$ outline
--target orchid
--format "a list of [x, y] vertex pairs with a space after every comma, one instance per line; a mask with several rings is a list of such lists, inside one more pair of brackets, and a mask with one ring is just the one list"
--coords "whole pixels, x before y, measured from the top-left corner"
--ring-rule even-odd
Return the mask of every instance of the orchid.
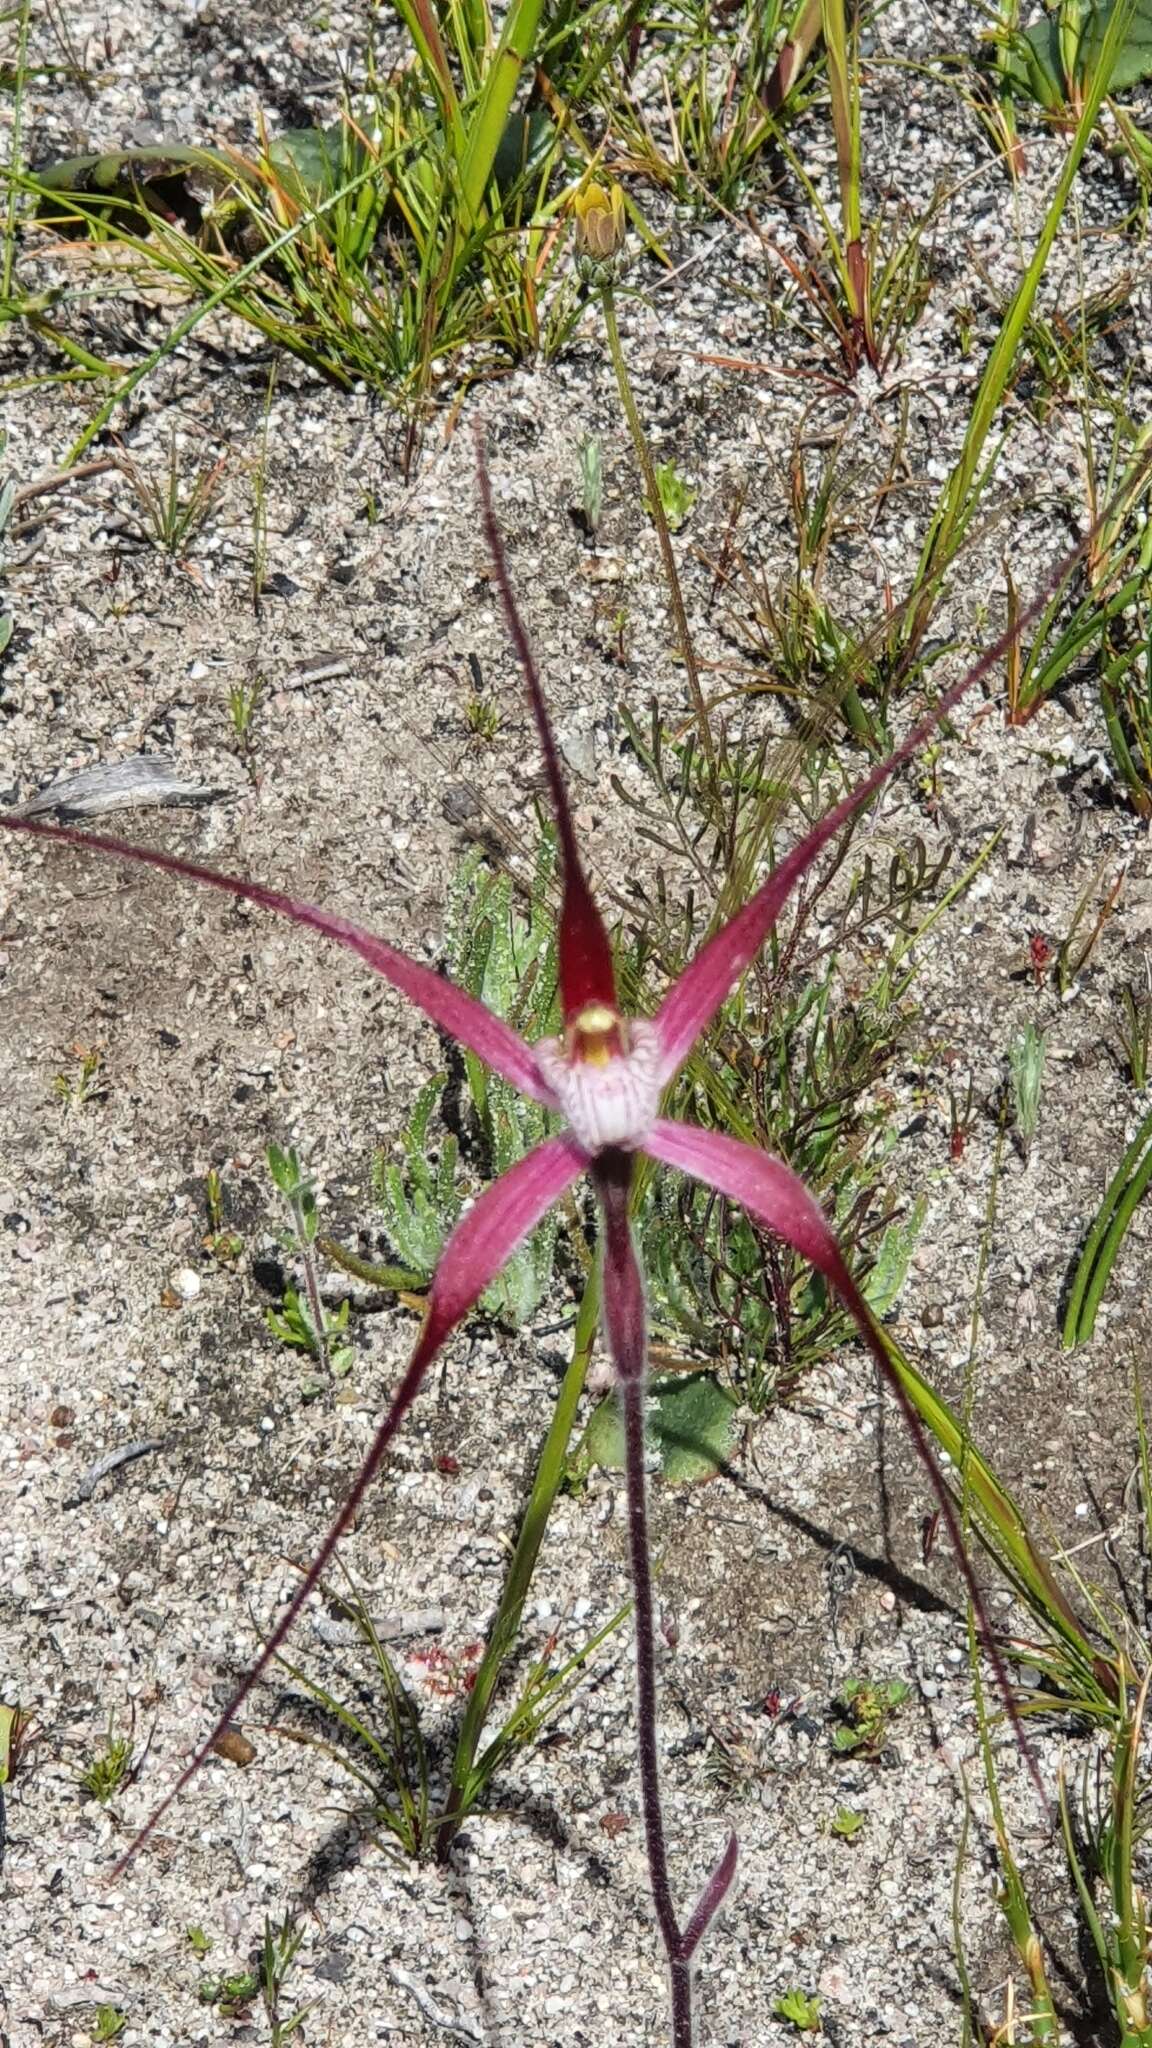
[[885, 1340], [851, 1274], [823, 1211], [787, 1164], [730, 1135], [673, 1121], [661, 1114], [661, 1099], [770, 934], [791, 892], [823, 850], [925, 739], [968, 688], [988, 674], [1032, 613], [1025, 611], [887, 760], [877, 765], [774, 869], [736, 915], [704, 944], [650, 1018], [625, 1016], [620, 1006], [609, 935], [590, 890], [537, 667], [513, 595], [483, 457], [479, 479], [485, 531], [509, 631], [527, 685], [558, 835], [563, 875], [558, 954], [563, 1033], [533, 1046], [478, 1000], [356, 923], [269, 887], [116, 838], [2, 815], [3, 828], [149, 866], [282, 915], [357, 954], [448, 1036], [564, 1124], [486, 1188], [461, 1218], [441, 1254], [414, 1351], [347, 1496], [271, 1635], [223, 1713], [117, 1868], [121, 1869], [204, 1762], [280, 1649], [358, 1509], [439, 1351], [525, 1237], [582, 1176], [588, 1178], [599, 1210], [603, 1326], [623, 1415], [629, 1557], [634, 1596], [642, 1805], [655, 1913], [669, 1968], [672, 2048], [693, 2048], [693, 1957], [734, 1876], [738, 1846], [731, 1836], [693, 1910], [680, 1918], [673, 1903], [658, 1774], [653, 1577], [648, 1548], [645, 1461], [647, 1345], [644, 1283], [630, 1219], [639, 1158], [715, 1188], [813, 1265], [845, 1303], [895, 1397], [928, 1473], [978, 1613], [983, 1611], [947, 1488], [919, 1421], [891, 1366]]

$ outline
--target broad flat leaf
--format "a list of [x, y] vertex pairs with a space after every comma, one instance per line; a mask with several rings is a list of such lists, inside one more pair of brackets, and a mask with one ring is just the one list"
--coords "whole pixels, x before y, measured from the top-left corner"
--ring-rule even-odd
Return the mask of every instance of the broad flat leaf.
[[[1014, 38], [1007, 50], [1003, 76], [1009, 86], [1053, 110], [1067, 106], [1070, 95], [1061, 49], [1060, 8], [1056, 9]], [[1152, 75], [1152, 0], [1137, 0], [1127, 35], [1117, 55], [1108, 89], [1118, 92]], [[1075, 70], [1077, 84], [1092, 72], [1119, 0], [1082, 0]]]
[[324, 129], [289, 129], [270, 142], [267, 156], [284, 177], [286, 185], [299, 202], [321, 203], [355, 178], [365, 165], [365, 149], [358, 137], [342, 123], [338, 122]]
[[[658, 1457], [661, 1476], [671, 1484], [696, 1483], [713, 1478], [731, 1455], [737, 1402], [708, 1372], [664, 1376], [650, 1383], [648, 1398], [648, 1447]], [[624, 1464], [624, 1436], [616, 1394], [608, 1395], [590, 1417], [583, 1448], [587, 1461], [608, 1470], [621, 1470]]]
[[[120, 225], [138, 232], [147, 230], [149, 213], [181, 222], [189, 232], [198, 233], [210, 208], [218, 231], [229, 223], [217, 212], [224, 196], [242, 184], [259, 200], [267, 191], [256, 165], [231, 152], [172, 144], [156, 144], [60, 160], [38, 169], [34, 175], [41, 190], [36, 212], [59, 228], [66, 221], [70, 230], [83, 232], [95, 213], [106, 213]], [[367, 152], [353, 129], [340, 121], [327, 127], [286, 130], [269, 143], [267, 160], [295, 203], [305, 207], [322, 204], [364, 171]], [[510, 188], [522, 174], [540, 166], [554, 132], [550, 115], [511, 115], [496, 153], [495, 178], [502, 192]], [[79, 203], [70, 220], [67, 203], [71, 196]], [[387, 197], [391, 181], [381, 180], [381, 197]]]

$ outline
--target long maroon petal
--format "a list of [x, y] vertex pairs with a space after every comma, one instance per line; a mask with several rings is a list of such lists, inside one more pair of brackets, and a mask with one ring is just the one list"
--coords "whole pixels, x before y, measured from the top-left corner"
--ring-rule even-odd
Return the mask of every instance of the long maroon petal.
[[925, 1467], [985, 1641], [1005, 1706], [1041, 1801], [1047, 1800], [996, 1643], [983, 1597], [968, 1558], [952, 1498], [921, 1422], [891, 1363], [876, 1322], [846, 1266], [838, 1242], [818, 1204], [791, 1167], [732, 1136], [661, 1119], [654, 1126], [643, 1147], [650, 1156], [689, 1175], [742, 1205], [755, 1219], [794, 1248], [829, 1282], [850, 1312], [900, 1410], [920, 1460]]
[[885, 761], [880, 763], [780, 862], [763, 886], [722, 929], [707, 941], [667, 994], [655, 1019], [663, 1050], [661, 1082], [670, 1080], [727, 996], [746, 971], [770, 933], [790, 893], [827, 844], [855, 814], [926, 741], [972, 687], [986, 677], [1047, 604], [1053, 592], [1076, 565], [1100, 523], [1069, 552], [1037, 597], [1016, 617], [964, 676], [944, 693], [932, 710]]
[[290, 1632], [360, 1506], [439, 1349], [523, 1239], [589, 1164], [586, 1156], [569, 1133], [546, 1140], [489, 1186], [460, 1220], [444, 1249], [430, 1291], [425, 1320], [413, 1356], [345, 1499], [285, 1611], [228, 1704], [183, 1771], [118, 1862], [113, 1877], [120, 1874], [209, 1756], [216, 1742], [234, 1720]]
[[495, 515], [482, 437], [477, 435], [479, 484], [485, 531], [508, 628], [524, 676], [544, 760], [552, 808], [561, 845], [563, 876], [563, 900], [558, 941], [558, 960], [562, 999], [566, 1022], [593, 1003], [616, 1009], [616, 989], [609, 939], [583, 870], [568, 795], [540, 678], [513, 592], [503, 542]]
[[522, 1093], [554, 1109], [556, 1100], [539, 1072], [532, 1050], [513, 1028], [470, 995], [432, 970], [350, 921], [284, 893], [244, 879], [232, 877], [183, 858], [145, 848], [117, 838], [0, 814], [0, 827], [71, 845], [82, 851], [122, 858], [229, 893], [315, 930], [359, 955], [444, 1031], [465, 1046]]

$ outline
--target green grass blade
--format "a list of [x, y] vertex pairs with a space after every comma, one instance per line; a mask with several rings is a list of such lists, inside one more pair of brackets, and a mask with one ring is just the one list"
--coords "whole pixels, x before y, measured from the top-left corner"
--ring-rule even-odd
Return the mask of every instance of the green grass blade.
[[459, 1825], [466, 1788], [471, 1777], [488, 1709], [504, 1664], [516, 1638], [525, 1600], [556, 1496], [564, 1475], [568, 1447], [598, 1325], [600, 1294], [599, 1270], [594, 1267], [588, 1276], [577, 1317], [572, 1354], [547, 1434], [500, 1603], [483, 1657], [477, 1671], [459, 1732], [446, 1811], [439, 1833], [438, 1854], [443, 1858]]
[[235, 295], [239, 288], [293, 243], [301, 233], [361, 189], [376, 173], [376, 166], [372, 163], [293, 223], [180, 318], [161, 344], [123, 378], [67, 453], [64, 467], [76, 463], [108, 424], [116, 410], [206, 317]]
[[1093, 1334], [1096, 1315], [1116, 1257], [1133, 1212], [1152, 1181], [1152, 1112], [1148, 1113], [1107, 1190], [1090, 1231], [1074, 1277], [1063, 1328], [1063, 1343], [1066, 1350], [1088, 1340]]
[[[1133, 0], [1115, 9], [1091, 78], [1085, 82], [1084, 101], [1069, 151], [1030, 261], [1009, 306], [987, 362], [972, 409], [962, 451], [933, 518], [918, 567], [917, 584], [929, 585], [947, 561], [952, 543], [970, 515], [970, 497], [985, 443], [1010, 380], [1018, 351], [1055, 238], [1064, 219], [1072, 186], [1094, 131], [1117, 54], [1123, 42], [1133, 10]], [[918, 640], [926, 619], [924, 605], [914, 609], [909, 638]]]
[[516, 0], [510, 8], [475, 107], [467, 123], [467, 134], [459, 164], [463, 216], [466, 224], [474, 222], [480, 214], [492, 169], [524, 67], [530, 60], [537, 37], [544, 0]]
[[1111, 1665], [1095, 1648], [1054, 1577], [1051, 1566], [1035, 1546], [1019, 1506], [968, 1437], [953, 1410], [917, 1372], [887, 1329], [879, 1329], [892, 1369], [919, 1418], [953, 1466], [970, 1501], [973, 1520], [986, 1547], [1036, 1618], [1071, 1652], [1077, 1681], [1101, 1708], [1112, 1705]]

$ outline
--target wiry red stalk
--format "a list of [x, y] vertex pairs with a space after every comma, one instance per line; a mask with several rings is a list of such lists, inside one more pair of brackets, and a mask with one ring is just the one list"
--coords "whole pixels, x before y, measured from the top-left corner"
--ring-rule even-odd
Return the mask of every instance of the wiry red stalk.
[[618, 1380], [624, 1430], [630, 1576], [633, 1586], [637, 1691], [637, 1742], [647, 1860], [655, 1914], [668, 1964], [673, 2048], [694, 2048], [692, 1960], [696, 1947], [724, 1899], [736, 1870], [737, 1844], [732, 1835], [685, 1928], [681, 1929], [672, 1898], [659, 1770], [654, 1598], [647, 1513], [646, 1440], [647, 1344], [644, 1285], [632, 1237], [628, 1211], [634, 1164], [629, 1154], [607, 1154], [591, 1169], [603, 1219], [603, 1296], [605, 1328]]

